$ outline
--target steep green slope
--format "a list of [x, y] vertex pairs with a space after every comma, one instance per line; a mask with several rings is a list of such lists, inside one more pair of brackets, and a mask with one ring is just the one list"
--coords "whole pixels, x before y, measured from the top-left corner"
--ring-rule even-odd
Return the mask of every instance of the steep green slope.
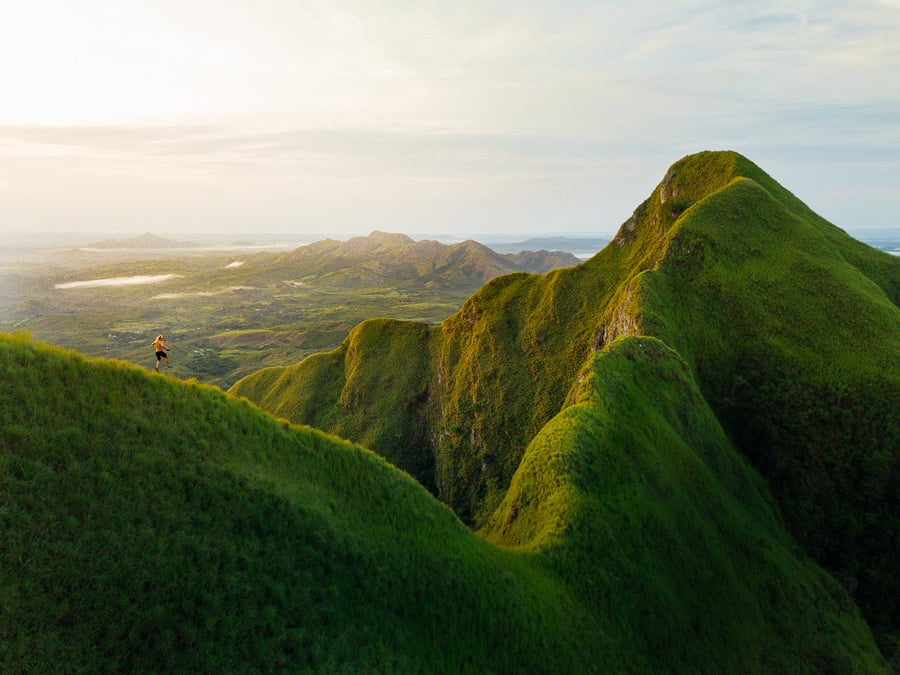
[[[423, 485], [434, 493], [434, 459], [430, 449], [431, 442], [426, 434], [428, 426], [423, 421], [428, 395], [428, 385], [433, 375], [430, 357], [436, 330], [424, 324], [383, 319], [365, 321], [355, 328], [341, 346], [332, 352], [314, 355], [294, 367], [274, 367], [265, 369], [243, 382], [235, 391], [248, 398], [259, 401], [260, 405], [277, 417], [306, 420], [307, 424], [353, 440], [371, 449], [375, 449], [389, 461], [416, 476]], [[371, 368], [364, 358], [378, 361], [379, 368]], [[292, 396], [282, 396], [284, 390], [292, 391]]]
[[[570, 582], [584, 602], [608, 622], [603, 628], [642, 654], [649, 664], [666, 664], [670, 672], [851, 672], [880, 667], [859, 645], [866, 643], [868, 630], [841, 618], [842, 611], [856, 612], [844, 589], [799, 552], [779, 521], [764, 484], [730, 444], [682, 359], [657, 339], [624, 337], [596, 355], [585, 369], [570, 405], [546, 425], [530, 444], [503, 501], [484, 530], [485, 537], [501, 545], [541, 551], [554, 569]], [[694, 651], [696, 643], [705, 645], [702, 666]], [[837, 656], [834, 645], [845, 645], [848, 650]]]
[[[476, 529], [484, 525], [505, 496], [529, 442], [569, 403], [568, 395], [592, 354], [623, 335], [656, 335], [688, 362], [704, 396], [733, 441], [769, 481], [787, 523], [804, 548], [836, 574], [862, 606], [888, 653], [897, 653], [900, 612], [895, 561], [900, 559], [898, 471], [900, 388], [900, 259], [860, 244], [823, 219], [746, 158], [729, 151], [692, 155], [676, 163], [603, 252], [583, 264], [542, 275], [511, 274], [489, 282], [414, 351], [402, 350], [424, 380], [403, 374], [403, 362], [355, 356], [354, 380], [368, 370], [402, 387], [401, 399], [418, 402], [407, 410], [379, 408], [377, 391], [369, 393], [372, 404], [349, 411], [341, 395], [349, 384], [344, 350], [273, 373], [262, 372], [239, 382], [233, 390], [298, 422], [313, 422], [332, 432], [335, 420], [353, 416], [356, 441], [377, 424], [380, 440], [370, 446], [384, 456], [422, 455], [399, 446], [413, 424], [430, 443], [434, 477], [418, 472], [428, 464], [403, 465]], [[397, 328], [375, 327], [363, 349], [383, 353]], [[291, 401], [316, 399], [316, 417], [308, 418]]]
[[[885, 667], [858, 613], [840, 588], [800, 554], [784, 534], [751, 471], [733, 454], [680, 358], [655, 340], [620, 339], [587, 370], [572, 405], [543, 430], [530, 449], [494, 530], [485, 530], [502, 548], [476, 537], [415, 482], [370, 452], [307, 428], [291, 427], [211, 388], [178, 382], [114, 362], [93, 361], [17, 338], [0, 337], [0, 636], [0, 670], [142, 671], [551, 672], [808, 672], [835, 671], [884, 672]], [[520, 530], [537, 503], [546, 504], [544, 537]], [[540, 486], [528, 484], [530, 470], [538, 473]]]
[[[399, 322], [365, 322], [338, 350], [286, 367], [266, 368], [240, 381], [229, 391], [253, 401], [277, 415], [337, 433], [339, 426], [349, 438], [393, 459], [410, 452], [420, 457], [419, 448], [401, 448], [401, 439], [408, 438], [411, 426], [419, 430], [418, 439], [426, 439], [436, 470], [421, 472], [413, 465], [399, 464], [426, 485], [436, 485], [436, 493], [469, 523], [480, 524], [500, 500], [529, 440], [562, 406], [572, 382], [592, 348], [593, 328], [615, 309], [620, 299], [619, 279], [624, 275], [629, 262], [620, 249], [610, 248], [601, 253], [608, 264], [562, 269], [541, 276], [518, 273], [494, 279], [466, 301], [461, 309], [416, 344], [395, 342]], [[388, 387], [371, 390], [351, 408], [344, 390], [361, 391], [357, 379], [378, 379]], [[384, 406], [383, 396], [414, 402], [409, 408]], [[349, 353], [356, 353], [355, 366], [345, 362]], [[369, 428], [380, 430], [373, 438]], [[386, 350], [394, 356], [385, 360]]]
[[[799, 204], [752, 165], [711, 193], [693, 202], [672, 228], [669, 249], [657, 272], [642, 280], [644, 329], [663, 338], [693, 364], [708, 399], [744, 452], [770, 481], [792, 531], [804, 547], [850, 587], [880, 633], [895, 633], [900, 623], [900, 580], [895, 569], [900, 553], [900, 506], [897, 463], [900, 438], [900, 316], [896, 303], [900, 260], [871, 249], [864, 258], [859, 245]], [[677, 184], [684, 162], [669, 170], [670, 183]]]

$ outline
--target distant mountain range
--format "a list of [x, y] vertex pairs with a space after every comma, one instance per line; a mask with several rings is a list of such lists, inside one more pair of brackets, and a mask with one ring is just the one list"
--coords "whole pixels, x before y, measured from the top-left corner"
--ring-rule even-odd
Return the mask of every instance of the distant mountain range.
[[544, 273], [552, 269], [579, 264], [579, 259], [570, 253], [559, 251], [523, 251], [513, 254], [500, 254], [480, 243], [470, 240], [450, 245], [431, 240], [416, 241], [406, 235], [375, 231], [368, 236], [352, 238], [346, 241], [323, 240], [299, 248], [281, 257], [281, 263], [289, 265], [304, 278], [345, 286], [378, 286], [387, 283], [401, 287], [407, 283], [424, 284], [445, 287], [470, 287], [474, 290], [495, 277], [514, 272]]
[[83, 248], [106, 249], [145, 249], [149, 250], [158, 249], [179, 249], [195, 247], [195, 243], [174, 240], [160, 237], [151, 233], [145, 233], [138, 236], [124, 239], [107, 239], [89, 244]]
[[588, 253], [592, 255], [598, 252], [609, 243], [612, 237], [579, 237], [556, 236], [552, 237], [535, 237], [520, 241], [507, 242], [499, 241], [486, 241], [485, 243], [497, 252], [506, 253], [516, 253], [522, 251], [536, 251], [543, 250], [564, 251], [577, 254], [581, 257]]
[[[522, 252], [567, 252], [581, 260], [600, 251], [609, 243], [612, 237], [602, 236], [554, 236], [550, 237], [534, 237], [517, 241], [506, 241], [489, 238], [479, 242], [496, 253], [505, 254], [516, 254]], [[176, 240], [157, 236], [151, 233], [145, 233], [135, 237], [120, 239], [111, 238], [85, 245], [84, 248], [101, 249], [159, 250], [196, 248], [201, 245], [194, 242]], [[849, 232], [856, 238], [882, 250], [900, 250], [900, 228], [883, 228], [881, 229], [860, 229]], [[417, 241], [401, 234], [388, 235], [393, 238], [395, 244], [408, 245]], [[254, 242], [248, 241], [234, 242], [230, 245], [251, 247]], [[433, 240], [423, 239], [419, 243], [427, 243]], [[374, 235], [384, 234], [375, 231]]]

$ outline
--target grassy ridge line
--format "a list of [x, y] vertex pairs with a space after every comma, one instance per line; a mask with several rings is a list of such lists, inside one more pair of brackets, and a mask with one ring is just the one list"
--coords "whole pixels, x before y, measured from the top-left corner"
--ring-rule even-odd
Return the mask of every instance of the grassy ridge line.
[[[237, 382], [229, 391], [254, 401], [274, 414], [315, 426], [359, 442], [392, 459], [404, 456], [397, 440], [411, 438], [410, 428], [420, 429], [411, 456], [421, 458], [430, 452], [435, 463], [399, 464], [453, 507], [467, 522], [480, 523], [500, 501], [528, 441], [564, 404], [570, 385], [590, 352], [595, 327], [618, 310], [620, 282], [630, 263], [622, 249], [610, 248], [602, 253], [608, 265], [581, 265], [538, 276], [519, 272], [494, 279], [466, 301], [457, 313], [414, 341], [399, 337], [407, 332], [402, 322], [367, 321], [338, 350], [309, 358], [293, 366], [265, 368]], [[352, 407], [345, 391], [366, 392], [355, 379], [364, 378], [369, 370], [388, 387], [372, 389]], [[346, 362], [349, 345], [357, 352], [374, 355], [352, 368]], [[408, 405], [387, 405], [392, 400], [406, 401]]]
[[[590, 354], [628, 333], [659, 336], [689, 363], [703, 393], [732, 438], [770, 482], [793, 533], [810, 553], [836, 573], [876, 626], [886, 653], [897, 653], [899, 579], [893, 567], [898, 558], [897, 451], [900, 446], [900, 369], [897, 304], [900, 260], [859, 243], [817, 215], [750, 161], [733, 152], [693, 154], [676, 163], [603, 251], [581, 265], [540, 276], [510, 275], [491, 281], [442, 324], [439, 358], [428, 392], [428, 420], [437, 475], [437, 494], [468, 522], [481, 526], [501, 501], [528, 443], [570, 400], [567, 395]], [[300, 380], [275, 388], [265, 394], [286, 407], [294, 396], [314, 396]], [[378, 413], [377, 424], [400, 428], [408, 421], [373, 407], [353, 412], [364, 426], [367, 412]], [[344, 414], [337, 396], [319, 399], [337, 418]], [[322, 361], [299, 366], [311, 378]], [[387, 330], [369, 346], [392, 339]]]
[[456, 671], [591, 670], [591, 664], [615, 659], [592, 620], [553, 577], [519, 555], [505, 553], [479, 540], [420, 486], [372, 453], [314, 430], [288, 426], [209, 387], [185, 384], [115, 362], [87, 361], [75, 354], [4, 336], [0, 340], [0, 668], [12, 671], [53, 668], [93, 671], [329, 670]]
[[657, 339], [624, 336], [596, 355], [583, 373], [574, 402], [546, 425], [529, 445], [502, 503], [481, 533], [490, 541], [520, 550], [539, 550], [552, 567], [576, 589], [578, 596], [602, 618], [604, 631], [670, 672], [870, 672], [884, 669], [867, 627], [844, 590], [800, 551], [784, 529], [767, 487], [746, 461], [734, 450], [681, 357]]
[[658, 271], [646, 278], [644, 311], [653, 332], [674, 346], [693, 365], [704, 394], [737, 443], [770, 482], [791, 530], [804, 547], [853, 591], [888, 654], [900, 654], [900, 582], [892, 562], [900, 558], [897, 461], [900, 438], [900, 312], [896, 304], [896, 288], [900, 278], [900, 259], [870, 248], [864, 257], [861, 244], [787, 197], [756, 169], [691, 205], [672, 229], [672, 244]]
[[[434, 465], [427, 425], [423, 420], [429, 397], [429, 386], [433, 373], [431, 354], [439, 330], [424, 324], [386, 319], [372, 319], [359, 324], [337, 350], [311, 356], [294, 366], [264, 368], [232, 389], [231, 393], [259, 402], [260, 406], [278, 417], [292, 420], [303, 419], [304, 423], [365, 445], [413, 475], [430, 491], [435, 492]], [[371, 368], [362, 362], [363, 355], [377, 363], [379, 368]]]
[[884, 292], [894, 305], [900, 305], [900, 275], [897, 270], [900, 263], [896, 257], [857, 240], [819, 215], [748, 159], [733, 152], [736, 156], [735, 160], [740, 169], [741, 176], [752, 180], [760, 186], [775, 200], [798, 217], [810, 224], [828, 243], [830, 256], [840, 257], [849, 265], [868, 277]]
[[[741, 351], [742, 342], [769, 340], [793, 361], [809, 364], [809, 376], [834, 379], [863, 378], [882, 373], [889, 377], [900, 376], [900, 340], [880, 340], [876, 352], [860, 349], [867, 335], [887, 336], [900, 334], [900, 313], [889, 295], [890, 283], [878, 284], [844, 257], [817, 223], [800, 217], [779, 204], [764, 187], [749, 178], [739, 178], [692, 207], [672, 230], [672, 243], [658, 275], [651, 277], [660, 290], [651, 309], [670, 320], [660, 326], [688, 358], [701, 353], [710, 361], [721, 364]], [[716, 342], [715, 352], [686, 342], [709, 330], [719, 334], [728, 327], [731, 331]], [[871, 248], [870, 261], [889, 262], [893, 280], [900, 277], [900, 260]], [[715, 315], [701, 309], [718, 299], [722, 310]], [[692, 290], [674, 297], [674, 283]]]
[[[353, 386], [340, 363], [347, 354], [344, 346], [326, 356], [285, 368], [266, 369], [242, 379], [229, 390], [293, 421], [307, 423], [364, 444], [386, 457], [399, 457], [395, 439], [410, 437], [406, 430], [412, 422], [426, 429], [435, 470], [425, 462], [399, 465], [429, 487], [465, 521], [479, 527], [499, 503], [530, 439], [564, 406], [573, 381], [589, 354], [621, 334], [641, 334], [640, 277], [655, 268], [667, 250], [666, 232], [680, 213], [648, 208], [649, 198], [622, 229], [616, 241], [585, 263], [540, 275], [513, 273], [491, 280], [465, 302], [459, 311], [442, 322], [439, 338], [414, 350], [396, 347], [397, 357], [385, 362], [381, 357], [369, 359], [365, 367], [386, 373], [395, 390], [407, 383], [405, 358], [433, 375], [430, 383], [403, 391], [402, 397], [425, 402], [408, 415], [401, 407], [385, 407], [378, 398], [384, 391], [373, 392], [367, 407], [348, 408], [341, 392]], [[379, 323], [364, 331], [368, 339], [356, 343], [360, 350], [380, 354], [389, 349], [398, 329]], [[715, 189], [722, 183], [722, 171], [733, 171], [734, 157], [715, 155], [722, 164], [706, 171], [702, 189]], [[379, 428], [377, 439], [368, 433], [369, 425]]]

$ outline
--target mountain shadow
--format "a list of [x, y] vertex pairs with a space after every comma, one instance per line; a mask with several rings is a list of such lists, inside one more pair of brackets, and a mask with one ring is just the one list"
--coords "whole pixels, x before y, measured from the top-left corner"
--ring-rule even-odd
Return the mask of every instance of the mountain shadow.
[[[338, 349], [292, 366], [266, 369], [239, 382], [232, 391], [287, 419], [312, 425], [363, 443], [414, 475], [471, 526], [493, 540], [512, 544], [531, 541], [517, 523], [522, 514], [547, 508], [535, 494], [556, 494], [538, 481], [515, 493], [531, 445], [546, 432], [550, 422], [575, 407], [588, 365], [627, 336], [651, 336], [682, 360], [726, 438], [761, 473], [791, 534], [809, 554], [829, 570], [860, 605], [887, 655], [897, 655], [900, 597], [895, 563], [900, 557], [898, 479], [900, 436], [900, 260], [860, 243], [820, 217], [748, 159], [732, 152], [708, 152], [686, 157], [671, 167], [650, 197], [625, 222], [610, 245], [584, 264], [539, 275], [511, 274], [490, 281], [439, 327], [381, 321], [359, 325]], [[653, 432], [658, 411], [649, 416], [637, 447], [654, 454], [668, 447], [665, 434]], [[578, 452], [590, 475], [604, 473]], [[635, 387], [643, 384], [643, 374], [633, 371]]]

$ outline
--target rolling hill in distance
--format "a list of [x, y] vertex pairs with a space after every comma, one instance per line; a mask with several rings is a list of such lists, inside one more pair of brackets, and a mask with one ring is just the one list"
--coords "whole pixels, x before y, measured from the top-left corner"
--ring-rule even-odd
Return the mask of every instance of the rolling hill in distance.
[[198, 245], [191, 242], [183, 242], [158, 236], [151, 233], [144, 233], [144, 234], [124, 239], [118, 239], [112, 238], [99, 241], [88, 244], [83, 248], [90, 249], [148, 249], [152, 250], [165, 249], [175, 249], [192, 248]]
[[506, 253], [516, 253], [522, 251], [533, 251], [542, 250], [570, 252], [580, 258], [586, 258], [591, 257], [607, 245], [612, 237], [594, 236], [549, 236], [547, 237], [533, 237], [525, 240], [511, 241], [488, 239], [482, 242], [497, 252]]
[[467, 296], [493, 277], [517, 271], [543, 272], [580, 261], [570, 253], [542, 250], [500, 254], [471, 240], [448, 245], [428, 240], [417, 242], [403, 235], [375, 232], [346, 241], [324, 240], [283, 253], [240, 249], [224, 252], [164, 240], [152, 235], [102, 242], [49, 257], [41, 263], [19, 264], [11, 274], [0, 276], [0, 329], [28, 331], [36, 338], [95, 356], [108, 356], [146, 364], [149, 341], [162, 332], [176, 350], [179, 375], [226, 387], [241, 377], [265, 365], [289, 363], [312, 353], [336, 347], [356, 323], [374, 315], [438, 323], [457, 310]]
[[434, 240], [416, 241], [405, 235], [375, 231], [367, 237], [356, 237], [346, 241], [322, 240], [299, 248], [283, 257], [283, 264], [297, 266], [312, 278], [348, 286], [382, 286], [387, 279], [394, 286], [402, 288], [409, 284], [419, 286], [468, 287], [474, 290], [496, 277], [518, 271], [541, 273], [580, 262], [573, 254], [560, 251], [524, 250], [514, 253], [501, 254], [473, 240], [447, 245]]
[[[538, 274], [522, 272], [493, 277], [440, 324], [379, 318], [361, 322], [338, 347], [287, 366], [266, 368], [239, 381], [229, 392], [37, 343], [22, 335], [0, 335], [0, 669], [97, 671], [478, 672], [889, 672], [898, 652], [898, 448], [900, 444], [900, 260], [865, 246], [822, 219], [746, 158], [724, 151], [691, 155], [674, 164], [609, 245], [587, 262]], [[414, 244], [380, 233], [354, 243], [343, 255], [370, 257], [371, 264], [321, 269], [350, 287], [390, 272], [376, 251], [390, 239], [420, 256]], [[475, 284], [474, 257], [497, 262], [474, 245], [458, 249], [458, 279]]]

